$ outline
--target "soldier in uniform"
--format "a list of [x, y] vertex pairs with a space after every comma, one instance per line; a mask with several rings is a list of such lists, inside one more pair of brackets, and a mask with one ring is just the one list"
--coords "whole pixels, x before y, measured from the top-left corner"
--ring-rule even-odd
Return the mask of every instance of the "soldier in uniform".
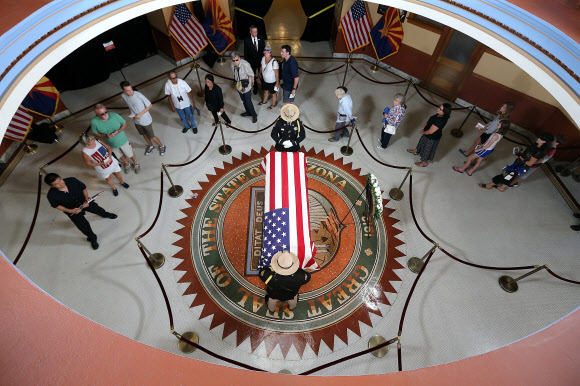
[[294, 104], [288, 104], [282, 107], [280, 115], [280, 119], [278, 119], [272, 131], [271, 136], [276, 143], [275, 147], [278, 152], [295, 152], [299, 150], [301, 142], [305, 139], [306, 134], [302, 122], [298, 119], [299, 115], [299, 109]]

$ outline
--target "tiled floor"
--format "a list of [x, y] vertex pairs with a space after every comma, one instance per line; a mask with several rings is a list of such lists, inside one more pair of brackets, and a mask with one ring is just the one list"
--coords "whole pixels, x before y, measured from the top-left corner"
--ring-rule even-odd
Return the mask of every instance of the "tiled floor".
[[[105, 208], [120, 215], [116, 221], [88, 216], [102, 246], [95, 252], [64, 215], [51, 208], [44, 197], [48, 188], [43, 185], [39, 216], [29, 246], [17, 267], [35, 283], [63, 303], [83, 315], [123, 335], [155, 347], [178, 354], [176, 339], [170, 334], [166, 310], [157, 283], [139, 253], [134, 238], [148, 228], [156, 214], [159, 197], [160, 163], [181, 163], [196, 157], [207, 143], [213, 130], [208, 112], [202, 108], [199, 134], [183, 134], [177, 117], [163, 100], [152, 108], [155, 130], [169, 150], [163, 159], [157, 153], [144, 157], [145, 144], [132, 126], [126, 130], [144, 170], [140, 175], [130, 174], [125, 179], [132, 186], [114, 198], [104, 182], [82, 163], [79, 147], [46, 170], [66, 176], [76, 176], [87, 184], [89, 192], [106, 191], [97, 201]], [[463, 121], [466, 112], [453, 112], [433, 164], [413, 170], [413, 202], [418, 221], [425, 232], [457, 257], [482, 265], [507, 266], [545, 264], [564, 277], [580, 281], [580, 234], [568, 229], [574, 221], [570, 210], [542, 170], [535, 173], [518, 188], [501, 193], [477, 188], [477, 182], [488, 182], [511, 158], [511, 143], [504, 141], [472, 177], [450, 170], [465, 159], [456, 149], [469, 145], [476, 135], [468, 129], [478, 121], [470, 117], [461, 140], [447, 133]], [[414, 369], [453, 361], [487, 352], [533, 333], [579, 307], [580, 286], [561, 282], [542, 271], [520, 282], [520, 290], [512, 295], [501, 290], [496, 281], [504, 273], [515, 277], [525, 272], [484, 270], [461, 265], [437, 250], [418, 284], [406, 314], [402, 340], [404, 369]], [[268, 131], [256, 135], [225, 129], [225, 138], [234, 151], [228, 156], [219, 155], [220, 136], [216, 136], [205, 154], [191, 166], [170, 169], [171, 177], [185, 189], [185, 195], [174, 200], [165, 195], [159, 223], [142, 241], [151, 251], [163, 253], [169, 260], [158, 270], [173, 308], [176, 331], [194, 331], [200, 335], [200, 343], [218, 353], [270, 371], [288, 369], [295, 374], [366, 348], [369, 337], [378, 334], [388, 339], [396, 336], [401, 312], [416, 275], [405, 269], [395, 271], [402, 280], [391, 282], [397, 292], [386, 295], [392, 306], [379, 306], [384, 318], [371, 316], [372, 328], [360, 323], [361, 339], [349, 330], [348, 345], [335, 338], [333, 352], [323, 343], [318, 354], [306, 347], [302, 360], [292, 349], [285, 360], [278, 346], [269, 357], [264, 343], [252, 352], [249, 338], [236, 347], [236, 332], [221, 340], [223, 325], [210, 330], [212, 316], [199, 320], [204, 306], [190, 307], [195, 295], [182, 295], [189, 283], [177, 283], [184, 273], [173, 269], [182, 261], [171, 257], [181, 249], [172, 244], [181, 238], [175, 234], [192, 191], [226, 162], [272, 144]], [[412, 166], [414, 157], [405, 151], [417, 143], [421, 126], [436, 111], [411, 90], [408, 96], [406, 118], [387, 150], [379, 151], [375, 146], [382, 110], [397, 92], [404, 92], [404, 85], [381, 86], [367, 82], [350, 70], [345, 81], [353, 98], [361, 136], [372, 155], [389, 164]], [[39, 166], [66, 150], [89, 124], [90, 113], [67, 125], [59, 143], [39, 146], [39, 153], [25, 157], [0, 189], [0, 214], [5, 221], [0, 237], [1, 250], [13, 261], [26, 236], [35, 204]], [[342, 82], [343, 71], [322, 75], [302, 75], [297, 101], [304, 124], [320, 130], [333, 129], [337, 103], [333, 89]], [[400, 221], [393, 226], [403, 231], [396, 237], [403, 241], [401, 265], [411, 256], [423, 256], [432, 246], [419, 234], [411, 218], [407, 180], [403, 200], [386, 204], [395, 211], [390, 215]], [[405, 172], [381, 166], [366, 154], [358, 138], [352, 138], [353, 155], [344, 159], [348, 167], [377, 175], [385, 192], [399, 185]], [[367, 355], [317, 373], [321, 375], [347, 375], [392, 372], [397, 370], [396, 354], [393, 350], [382, 359]], [[279, 113], [257, 105], [258, 124], [240, 116], [242, 103], [228, 80], [219, 80], [233, 125], [252, 131], [272, 123]], [[347, 143], [328, 143], [327, 135], [308, 131], [304, 147], [341, 160], [340, 147]], [[334, 67], [337, 63], [301, 62], [302, 66], [314, 72]], [[365, 64], [355, 63], [356, 68], [377, 80], [392, 80], [387, 74], [370, 72]], [[93, 92], [75, 94], [80, 108], [95, 102]], [[140, 90], [154, 100], [163, 88], [161, 82]], [[151, 58], [149, 74], [163, 73], [167, 68]], [[191, 357], [220, 364], [226, 364], [197, 351]], [[216, 65], [213, 70], [230, 77], [228, 65]], [[140, 79], [136, 67], [125, 70], [129, 79]], [[118, 92], [114, 81], [98, 95]], [[193, 72], [187, 80], [192, 85], [197, 82]]]

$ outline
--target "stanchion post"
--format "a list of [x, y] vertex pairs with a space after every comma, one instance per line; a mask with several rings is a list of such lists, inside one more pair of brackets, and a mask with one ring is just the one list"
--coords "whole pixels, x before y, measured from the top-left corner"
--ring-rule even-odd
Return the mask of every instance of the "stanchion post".
[[29, 144], [27, 141], [25, 145], [25, 150], [24, 150], [26, 154], [31, 155], [36, 153], [38, 149], [38, 145], [34, 144]]
[[57, 124], [52, 124], [51, 127], [54, 131], [55, 134], [60, 134], [63, 130], [64, 128], [65, 127]]
[[408, 79], [407, 85], [404, 95], [406, 101], [407, 94], [410, 87], [413, 82], [412, 83], [412, 79]]
[[410, 271], [417, 274], [420, 272], [424, 264], [425, 259], [437, 248], [438, 248], [439, 244], [435, 243], [433, 247], [421, 258], [413, 257], [408, 260], [408, 264], [407, 265]]
[[219, 148], [219, 153], [223, 155], [227, 155], [231, 153], [232, 149], [231, 146], [230, 146], [225, 143], [225, 139], [223, 131], [222, 123], [222, 119], [220, 115], [219, 117], [219, 125], [223, 146], [222, 144]]
[[194, 332], [189, 331], [182, 334], [182, 335], [172, 330], [173, 335], [175, 335], [179, 339], [178, 344], [178, 349], [184, 353], [189, 354], [195, 351], [196, 347], [190, 344], [186, 341], [182, 340], [182, 338], [199, 345], [199, 336]]
[[168, 193], [170, 197], [175, 198], [181, 196], [183, 192], [183, 188], [179, 185], [174, 185], [174, 184], [166, 168], [166, 164], [162, 164], [162, 168], [165, 174], [168, 178], [172, 186], [168, 189]]
[[499, 278], [499, 284], [501, 288], [507, 292], [512, 293], [518, 291], [518, 286], [517, 281], [527, 277], [539, 271], [548, 267], [546, 264], [542, 266], [538, 266], [533, 270], [515, 279], [509, 276], [505, 275]]
[[345, 156], [349, 156], [353, 154], [353, 149], [349, 146], [354, 133], [354, 131], [356, 128], [356, 122], [352, 122], [351, 127], [351, 129], [347, 145], [342, 147], [341, 148], [341, 153]]
[[199, 89], [197, 93], [198, 98], [199, 97], [203, 97], [204, 95], [204, 89], [201, 82], [199, 72], [200, 65], [194, 60], [192, 66], [191, 64], [191, 68], [195, 69], [199, 85]]
[[48, 174], [46, 170], [44, 169], [49, 165], [47, 164], [44, 165], [39, 167], [40, 171], [45, 175]]
[[346, 66], [344, 75], [343, 80], [341, 85], [343, 88], [345, 83], [347, 72], [349, 67], [352, 63], [353, 62], [351, 56], [351, 54], [350, 53], [348, 57], [345, 61]]
[[470, 110], [468, 114], [465, 118], [461, 125], [457, 128], [453, 129], [450, 131], [453, 136], [457, 138], [461, 138], [463, 135], [462, 128], [468, 119], [475, 110], [476, 106], [474, 105], [473, 105]]
[[394, 200], [399, 201], [404, 197], [404, 193], [401, 189], [403, 185], [408, 177], [412, 172], [413, 167], [410, 167], [403, 180], [398, 188], [394, 188], [389, 191], [389, 196]]
[[217, 58], [217, 63], [222, 64], [226, 62], [226, 59], [222, 56], [220, 55], [218, 59]]
[[165, 262], [165, 258], [163, 254], [159, 253], [151, 253], [140, 240], [140, 239], [141, 238], [137, 237], [135, 239], [139, 247], [140, 247], [145, 251], [148, 256], [148, 258], [155, 269], [157, 269], [163, 266]]
[[374, 63], [371, 67], [370, 65], [370, 69], [373, 73], [377, 71], [378, 71], [379, 67], [378, 65], [379, 61], [377, 58], [375, 63], [375, 65]]

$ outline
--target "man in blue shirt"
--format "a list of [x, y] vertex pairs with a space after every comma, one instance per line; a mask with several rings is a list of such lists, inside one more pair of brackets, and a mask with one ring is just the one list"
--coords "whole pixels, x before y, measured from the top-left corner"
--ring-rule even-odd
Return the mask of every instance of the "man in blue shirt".
[[283, 91], [283, 102], [286, 104], [292, 103], [296, 103], [295, 98], [296, 92], [298, 85], [299, 80], [298, 67], [298, 63], [295, 58], [291, 54], [291, 47], [288, 45], [283, 45], [281, 48], [281, 56], [284, 60], [282, 69]]

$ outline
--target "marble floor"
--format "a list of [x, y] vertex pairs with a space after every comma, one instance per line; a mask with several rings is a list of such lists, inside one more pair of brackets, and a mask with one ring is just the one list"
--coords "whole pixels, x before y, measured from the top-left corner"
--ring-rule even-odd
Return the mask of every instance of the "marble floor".
[[[132, 125], [127, 130], [143, 172], [124, 176], [130, 187], [115, 198], [105, 183], [83, 164], [79, 147], [46, 169], [64, 176], [74, 176], [85, 182], [90, 193], [105, 191], [97, 200], [102, 207], [119, 215], [115, 221], [87, 215], [101, 245], [95, 252], [65, 216], [49, 206], [43, 183], [39, 216], [29, 244], [17, 267], [49, 295], [91, 320], [139, 342], [180, 355], [175, 337], [170, 334], [167, 312], [157, 282], [139, 252], [134, 239], [152, 224], [159, 204], [161, 163], [176, 164], [187, 162], [201, 153], [214, 131], [206, 108], [198, 118], [199, 134], [182, 133], [178, 117], [163, 100], [151, 109], [157, 135], [168, 147], [164, 158], [156, 152], [144, 157], [145, 143]], [[387, 247], [386, 259], [376, 259], [375, 279], [361, 283], [360, 293], [373, 294], [375, 301], [360, 295], [370, 310], [365, 316], [347, 309], [350, 325], [336, 323], [336, 336], [325, 337], [323, 342], [304, 325], [303, 352], [297, 346], [285, 347], [283, 340], [275, 347], [246, 335], [244, 314], [227, 319], [218, 312], [225, 294], [216, 285], [195, 286], [195, 272], [183, 269], [183, 251], [199, 245], [183, 243], [188, 215], [195, 224], [198, 209], [218, 180], [232, 174], [244, 162], [260, 159], [256, 153], [273, 145], [268, 132], [246, 133], [224, 128], [225, 141], [234, 149], [229, 156], [218, 153], [221, 137], [218, 132], [203, 155], [191, 165], [169, 169], [172, 179], [186, 191], [179, 199], [164, 195], [160, 218], [153, 230], [141, 240], [151, 251], [163, 253], [168, 261], [157, 271], [167, 291], [178, 332], [195, 331], [202, 345], [217, 353], [272, 372], [288, 369], [295, 374], [367, 348], [368, 339], [376, 334], [388, 339], [396, 337], [401, 314], [416, 275], [405, 268], [409, 257], [422, 257], [432, 246], [414, 226], [409, 203], [409, 179], [404, 185], [405, 198], [386, 202], [387, 218], [380, 227], [379, 248]], [[448, 134], [464, 120], [466, 111], [453, 111], [433, 163], [425, 168], [413, 168], [413, 207], [422, 230], [453, 255], [476, 264], [504, 267], [548, 264], [551, 270], [569, 279], [580, 280], [580, 233], [571, 231], [572, 212], [542, 169], [519, 186], [503, 193], [479, 189], [477, 183], [490, 181], [512, 158], [512, 144], [505, 139], [472, 177], [452, 171], [466, 159], [456, 149], [468, 147], [475, 138], [476, 118], [470, 116], [460, 140]], [[488, 352], [526, 337], [570, 313], [579, 306], [580, 286], [563, 282], [542, 271], [521, 281], [518, 293], [505, 293], [498, 285], [498, 278], [505, 274], [516, 277], [527, 271], [484, 270], [457, 263], [437, 249], [416, 287], [406, 315], [402, 337], [403, 369], [415, 369], [454, 361]], [[405, 85], [376, 85], [349, 71], [346, 78], [361, 138], [371, 154], [367, 154], [356, 136], [350, 141], [355, 154], [345, 158], [339, 150], [347, 142], [328, 143], [329, 135], [308, 131], [303, 145], [313, 161], [344, 172], [356, 187], [357, 175], [376, 174], [387, 200], [389, 189], [399, 186], [406, 171], [382, 166], [369, 156], [391, 165], [412, 166], [415, 158], [405, 151], [417, 144], [420, 129], [435, 110], [411, 89], [408, 95], [406, 117], [387, 150], [376, 149], [383, 107], [391, 105], [393, 94], [404, 91]], [[23, 158], [0, 189], [0, 214], [5, 221], [0, 237], [0, 249], [9, 260], [15, 259], [28, 231], [36, 201], [38, 168], [70, 147], [89, 124], [92, 112], [67, 123], [59, 142], [51, 145], [39, 144], [39, 153]], [[343, 71], [322, 75], [303, 74], [296, 100], [303, 124], [318, 130], [332, 130], [338, 104], [333, 92], [343, 79]], [[247, 130], [261, 129], [275, 121], [280, 109], [268, 110], [253, 98], [258, 114], [258, 124], [240, 116], [242, 104], [230, 81], [218, 79], [233, 126]], [[321, 371], [315, 375], [349, 375], [397, 372], [397, 355], [393, 349], [383, 359], [367, 355]], [[74, 111], [118, 92], [116, 80], [95, 87], [99, 93], [77, 91], [64, 101]], [[125, 68], [125, 76], [136, 81], [165, 72], [168, 66], [159, 58]], [[337, 62], [301, 61], [299, 65], [313, 72], [334, 68]], [[398, 80], [386, 73], [372, 73], [364, 63], [353, 64], [365, 75], [381, 81]], [[161, 94], [164, 80], [139, 89], [153, 101]], [[325, 198], [337, 208], [348, 197], [335, 190]], [[190, 357], [223, 365], [229, 364], [196, 350]], [[345, 238], [341, 249], [355, 248], [363, 237]], [[212, 71], [231, 77], [229, 65], [216, 65]], [[194, 267], [203, 262], [200, 253], [188, 257]], [[361, 267], [347, 279], [363, 280]], [[329, 269], [350, 262], [337, 259], [328, 264]], [[280, 323], [262, 324], [262, 330], [273, 331]], [[311, 299], [305, 298], [301, 313], [308, 314]], [[186, 80], [193, 86], [198, 82], [193, 72]], [[314, 302], [310, 313], [325, 308]], [[234, 205], [224, 214], [227, 226], [227, 213], [236, 215]], [[120, 99], [107, 107], [124, 106]], [[260, 299], [253, 299], [255, 308], [260, 309]], [[219, 278], [219, 267], [209, 268]], [[127, 110], [117, 110], [127, 119]], [[435, 102], [439, 98], [426, 93]]]

